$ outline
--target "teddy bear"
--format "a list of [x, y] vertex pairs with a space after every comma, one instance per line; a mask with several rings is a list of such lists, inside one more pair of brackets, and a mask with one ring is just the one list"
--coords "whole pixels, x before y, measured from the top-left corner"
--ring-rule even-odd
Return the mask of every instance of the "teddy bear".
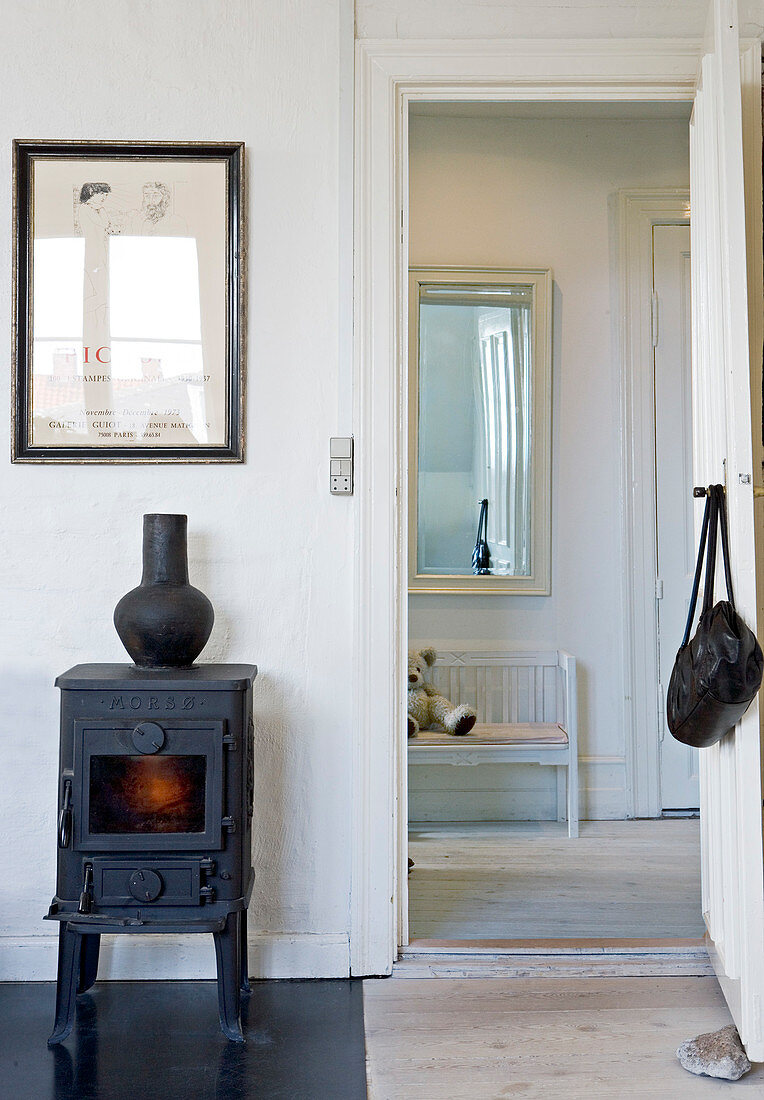
[[434, 724], [441, 727], [448, 733], [454, 735], [466, 735], [476, 723], [477, 714], [472, 708], [463, 704], [455, 706], [430, 684], [426, 682], [424, 677], [425, 671], [433, 665], [436, 659], [436, 651], [430, 647], [422, 650], [410, 650], [408, 657], [408, 737], [416, 737], [420, 729], [430, 728]]

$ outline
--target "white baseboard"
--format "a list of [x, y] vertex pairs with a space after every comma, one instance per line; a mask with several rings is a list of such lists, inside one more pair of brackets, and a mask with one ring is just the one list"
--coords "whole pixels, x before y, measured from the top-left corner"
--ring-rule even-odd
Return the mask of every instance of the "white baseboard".
[[[212, 935], [195, 934], [186, 936], [156, 935], [103, 936], [99, 965], [99, 980], [172, 980], [210, 979], [215, 977], [215, 958]], [[258, 933], [249, 935], [249, 974], [255, 978], [314, 978], [347, 977], [349, 973], [349, 934]], [[47, 981], [55, 979], [57, 967], [57, 936], [0, 937], [0, 981]]]

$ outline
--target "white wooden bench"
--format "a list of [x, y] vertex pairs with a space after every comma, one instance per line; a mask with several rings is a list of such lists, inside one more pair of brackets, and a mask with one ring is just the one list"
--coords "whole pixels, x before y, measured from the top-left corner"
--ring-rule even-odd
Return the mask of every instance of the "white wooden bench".
[[577, 837], [579, 821], [576, 660], [564, 651], [541, 652], [440, 652], [430, 675], [432, 684], [455, 704], [466, 703], [476, 710], [479, 719], [469, 734], [459, 738], [439, 730], [422, 731], [408, 742], [409, 765], [453, 764], [472, 765], [488, 763], [534, 763], [557, 767], [558, 820], [564, 820], [567, 805], [568, 837]]

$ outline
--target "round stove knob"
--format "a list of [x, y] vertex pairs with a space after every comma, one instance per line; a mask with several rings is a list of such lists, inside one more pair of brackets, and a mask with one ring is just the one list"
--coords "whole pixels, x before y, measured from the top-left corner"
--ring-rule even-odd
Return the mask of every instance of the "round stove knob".
[[152, 722], [143, 722], [136, 726], [132, 734], [132, 740], [136, 749], [143, 754], [152, 754], [157, 752], [163, 747], [165, 740], [165, 732], [159, 724]]
[[160, 874], [148, 869], [139, 869], [132, 874], [129, 881], [129, 890], [132, 897], [141, 902], [153, 902], [160, 894], [163, 884]]

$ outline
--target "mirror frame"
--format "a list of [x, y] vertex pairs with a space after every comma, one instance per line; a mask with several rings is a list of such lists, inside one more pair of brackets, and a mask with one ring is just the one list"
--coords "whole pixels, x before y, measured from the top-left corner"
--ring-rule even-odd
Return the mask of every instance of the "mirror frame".
[[[548, 268], [508, 269], [444, 266], [412, 266], [409, 270], [409, 332], [408, 347], [409, 369], [409, 593], [491, 595], [549, 595], [551, 590], [551, 453], [552, 427], [552, 271]], [[458, 284], [477, 289], [520, 284], [533, 286], [532, 408], [533, 412], [531, 495], [531, 574], [526, 576], [439, 575], [418, 573], [419, 341], [420, 287], [425, 284]]]

